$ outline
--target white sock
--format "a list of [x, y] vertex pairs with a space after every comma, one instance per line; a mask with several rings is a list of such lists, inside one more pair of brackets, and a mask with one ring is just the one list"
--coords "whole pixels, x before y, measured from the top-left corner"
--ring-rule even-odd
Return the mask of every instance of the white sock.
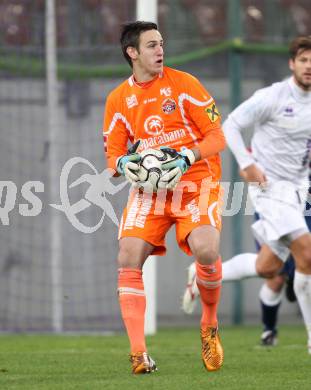
[[311, 275], [304, 274], [296, 270], [295, 269], [294, 284], [294, 289], [300, 308], [304, 321], [307, 330], [308, 336], [310, 352], [311, 354]]
[[259, 293], [259, 297], [262, 303], [267, 306], [275, 306], [279, 304], [281, 302], [282, 298], [282, 288], [280, 292], [276, 292], [271, 289], [266, 283], [264, 283], [261, 288]]
[[256, 269], [256, 262], [257, 254], [251, 253], [246, 253], [237, 255], [222, 264], [222, 276], [223, 274], [222, 281], [232, 281], [239, 280], [244, 278], [258, 276]]

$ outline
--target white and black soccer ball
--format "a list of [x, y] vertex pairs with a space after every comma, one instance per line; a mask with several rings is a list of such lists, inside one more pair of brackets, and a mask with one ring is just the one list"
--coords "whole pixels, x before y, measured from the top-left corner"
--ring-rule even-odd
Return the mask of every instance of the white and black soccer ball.
[[139, 180], [138, 185], [147, 191], [152, 192], [156, 192], [159, 188], [159, 182], [162, 175], [167, 171], [163, 171], [161, 167], [162, 164], [170, 161], [175, 159], [167, 153], [163, 151], [155, 149], [150, 149], [145, 150], [140, 153], [141, 157], [140, 166], [138, 173]]

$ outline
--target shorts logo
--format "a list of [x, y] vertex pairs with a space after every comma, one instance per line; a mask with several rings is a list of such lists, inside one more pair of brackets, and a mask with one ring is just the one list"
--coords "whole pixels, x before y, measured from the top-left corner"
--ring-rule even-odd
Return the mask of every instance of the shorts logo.
[[175, 111], [176, 107], [176, 104], [174, 100], [170, 98], [166, 98], [162, 103], [162, 111], [166, 114], [170, 114]]
[[196, 205], [194, 200], [192, 200], [186, 207], [191, 215], [191, 219], [193, 223], [196, 223], [200, 222], [200, 210], [198, 206]]
[[126, 97], [126, 101], [128, 108], [131, 108], [137, 105], [138, 105], [138, 103], [137, 98], [135, 94], [132, 95], [128, 97]]
[[215, 103], [211, 103], [210, 105], [206, 107], [204, 111], [206, 112], [211, 122], [215, 122], [216, 120], [220, 118], [220, 114], [216, 107]]
[[146, 119], [144, 124], [144, 128], [146, 132], [147, 133], [154, 136], [161, 134], [164, 129], [164, 123], [161, 117], [157, 115], [153, 115], [151, 116], [150, 116]]

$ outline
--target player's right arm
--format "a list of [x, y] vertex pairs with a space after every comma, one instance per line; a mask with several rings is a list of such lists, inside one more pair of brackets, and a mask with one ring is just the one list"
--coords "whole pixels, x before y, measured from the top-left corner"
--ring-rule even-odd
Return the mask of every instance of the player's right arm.
[[131, 126], [122, 110], [122, 107], [117, 103], [121, 99], [116, 100], [114, 96], [109, 95], [106, 102], [103, 129], [104, 145], [107, 161], [108, 168], [112, 168], [116, 171], [115, 176], [121, 175], [125, 176], [127, 180], [133, 184], [138, 178], [135, 173], [139, 168], [138, 163], [140, 160], [140, 155], [136, 151], [139, 145], [137, 141], [133, 147], [127, 150], [128, 141], [134, 142], [134, 135]]
[[243, 169], [240, 170], [240, 175], [246, 182], [253, 183], [259, 183], [260, 186], [266, 182], [267, 182], [267, 178], [263, 171], [255, 164], [257, 163], [252, 163], [252, 164]]
[[267, 88], [257, 92], [250, 98], [237, 107], [228, 117], [228, 119], [223, 123], [223, 128], [226, 140], [229, 147], [236, 159], [240, 168], [240, 174], [243, 179], [248, 182], [254, 182], [261, 184], [267, 181], [267, 178], [261, 168], [257, 165], [255, 160], [251, 153], [246, 146], [241, 133], [246, 129], [253, 128], [256, 123], [263, 123], [270, 117], [271, 105], [267, 104], [268, 98], [267, 99], [268, 90]]

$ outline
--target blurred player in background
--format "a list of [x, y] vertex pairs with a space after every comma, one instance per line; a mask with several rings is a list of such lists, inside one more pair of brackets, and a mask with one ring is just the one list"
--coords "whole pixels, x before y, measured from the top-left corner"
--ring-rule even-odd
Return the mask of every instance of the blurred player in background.
[[[221, 260], [219, 254], [219, 246], [221, 223], [219, 212], [219, 182], [221, 171], [219, 152], [225, 148], [225, 141], [218, 112], [213, 99], [197, 79], [189, 74], [163, 66], [164, 56], [162, 37], [155, 23], [137, 21], [124, 25], [121, 35], [122, 51], [133, 71], [132, 76], [111, 92], [107, 99], [103, 130], [108, 166], [115, 169], [118, 175], [124, 175], [129, 182], [137, 185], [140, 156], [139, 152], [150, 147], [159, 148], [176, 159], [161, 166], [166, 171], [161, 180], [161, 186], [164, 190], [164, 200], [157, 199], [157, 193], [150, 195], [137, 188], [131, 191], [119, 228], [118, 281], [118, 293], [122, 316], [130, 342], [132, 370], [133, 374], [148, 373], [156, 370], [155, 363], [148, 354], [144, 334], [144, 321], [146, 301], [142, 276], [142, 268], [148, 256], [154, 254], [165, 255], [165, 236], [170, 227], [175, 224], [177, 241], [182, 251], [196, 258], [197, 281], [202, 304], [201, 334], [203, 362], [207, 370], [213, 371], [219, 369], [223, 362], [223, 352], [218, 332], [217, 310], [221, 288]], [[182, 202], [179, 211], [173, 212], [177, 197]], [[208, 177], [213, 185], [205, 189], [203, 185]], [[127, 147], [129, 140], [133, 145], [128, 152]], [[160, 213], [157, 208], [161, 202], [163, 206]]]
[[291, 255], [286, 261], [283, 268], [278, 275], [265, 281], [261, 287], [259, 294], [259, 298], [261, 307], [261, 317], [263, 325], [263, 331], [261, 335], [260, 342], [262, 346], [274, 346], [277, 344], [278, 328], [277, 330], [278, 313], [282, 300], [284, 288], [288, 302], [296, 302], [296, 296], [293, 289], [293, 284], [295, 268], [295, 263], [293, 258]]
[[[223, 125], [227, 142], [241, 169], [241, 175], [249, 184], [249, 193], [259, 218], [252, 226], [255, 237], [261, 246], [259, 253], [246, 253], [235, 256], [223, 265], [223, 280], [238, 280], [246, 277], [259, 276], [271, 278], [278, 274], [289, 254], [293, 256], [296, 268], [294, 280], [294, 289], [304, 320], [308, 335], [308, 350], [311, 355], [311, 237], [303, 213], [308, 186], [308, 167], [311, 143], [311, 35], [297, 38], [291, 42], [289, 65], [292, 75], [289, 79], [260, 90], [233, 111]], [[254, 126], [254, 133], [251, 143], [252, 154], [247, 150], [240, 132]]]
[[[289, 302], [296, 302], [296, 297], [293, 289], [293, 285], [295, 266], [294, 260], [291, 255], [285, 263], [284, 266], [279, 275], [266, 280], [262, 286], [259, 293], [259, 298], [261, 306], [261, 315], [263, 326], [263, 331], [260, 340], [260, 344], [263, 346], [275, 346], [277, 343], [278, 328], [277, 330], [278, 312], [281, 304], [284, 288], [286, 297]], [[196, 283], [196, 278], [195, 263], [192, 263], [188, 269], [188, 274], [187, 285], [184, 292], [182, 300], [182, 309], [187, 314], [192, 314], [195, 309], [199, 295], [200, 294]], [[311, 217], [305, 217], [310, 230], [311, 221]], [[258, 245], [258, 251], [261, 249]]]
[[[296, 302], [296, 296], [293, 288], [293, 284], [295, 272], [295, 264], [293, 256], [291, 254], [285, 263], [280, 274], [271, 279], [267, 279], [261, 288], [259, 295], [261, 306], [262, 320], [264, 327], [261, 337], [261, 345], [266, 346], [273, 346], [277, 344], [277, 336], [278, 332], [277, 325], [278, 312], [281, 302], [284, 289], [286, 297], [289, 302]], [[305, 207], [305, 220], [310, 232], [311, 230], [311, 214], [310, 216], [311, 207], [308, 200]], [[310, 172], [311, 166], [309, 163], [309, 185], [311, 181], [311, 176]], [[308, 197], [311, 195], [311, 187], [309, 187]]]

